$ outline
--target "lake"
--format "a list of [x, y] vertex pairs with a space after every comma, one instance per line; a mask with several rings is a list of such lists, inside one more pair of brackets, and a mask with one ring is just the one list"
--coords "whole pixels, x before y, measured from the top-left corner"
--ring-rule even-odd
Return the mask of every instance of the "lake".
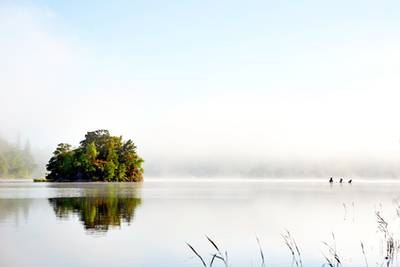
[[[229, 263], [233, 266], [261, 266], [261, 259], [257, 236], [264, 255], [266, 266], [289, 266], [294, 265], [321, 266], [329, 260], [333, 261], [336, 252], [343, 266], [377, 266], [388, 263], [385, 259], [389, 236], [398, 246], [400, 183], [355, 181], [351, 184], [330, 184], [326, 181], [308, 180], [199, 180], [147, 179], [143, 184], [121, 183], [35, 183], [23, 181], [0, 181], [0, 267], [48, 266], [69, 267], [107, 266], [120, 267], [202, 266], [200, 259], [191, 251], [186, 242], [191, 245], [209, 262], [215, 250], [212, 244], [205, 238], [207, 234], [221, 249], [228, 252]], [[290, 250], [285, 243], [286, 230], [290, 232], [292, 245], [296, 257], [294, 261]], [[213, 266], [224, 266], [217, 258]], [[298, 246], [300, 258], [297, 251], [293, 245]], [[398, 265], [395, 257], [392, 265]], [[377, 212], [384, 222], [380, 221]]]

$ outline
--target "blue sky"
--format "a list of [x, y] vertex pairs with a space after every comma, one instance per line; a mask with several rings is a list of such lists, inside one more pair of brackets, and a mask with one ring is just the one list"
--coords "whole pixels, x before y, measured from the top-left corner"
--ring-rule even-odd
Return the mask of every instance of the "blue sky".
[[369, 56], [369, 50], [378, 50], [390, 49], [399, 43], [399, 31], [398, 6], [395, 2], [359, 1], [336, 1], [329, 3], [324, 1], [222, 1], [116, 1], [112, 3], [106, 1], [38, 1], [34, 2], [22, 2], [21, 6], [38, 10], [39, 16], [47, 12], [54, 15], [44, 19], [43, 25], [50, 34], [67, 36], [80, 47], [87, 50], [85, 56], [89, 57], [86, 62], [92, 73], [110, 76], [110, 83], [125, 86], [127, 82], [139, 84], [157, 90], [177, 91], [178, 95], [199, 84], [189, 95], [217, 90], [225, 91], [240, 90], [272, 90], [283, 88], [318, 89], [339, 89], [346, 68], [358, 67], [360, 57]]
[[31, 140], [32, 144], [50, 151], [60, 141], [77, 143], [88, 129], [106, 128], [117, 134], [133, 138], [147, 158], [203, 159], [232, 156], [250, 161], [268, 158], [372, 157], [398, 157], [400, 129], [397, 116], [400, 110], [397, 104], [400, 66], [400, 3], [393, 1], [87, 1], [0, 1], [0, 56], [4, 59], [0, 63], [0, 91], [1, 133], [11, 138], [18, 133]]

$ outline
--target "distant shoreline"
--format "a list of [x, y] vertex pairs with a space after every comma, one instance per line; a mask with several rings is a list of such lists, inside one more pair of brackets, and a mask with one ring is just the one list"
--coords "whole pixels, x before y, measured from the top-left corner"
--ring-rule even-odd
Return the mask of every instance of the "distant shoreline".
[[[234, 178], [218, 177], [212, 178], [190, 177], [169, 178], [157, 177], [146, 177], [145, 183], [162, 182], [179, 182], [186, 183], [184, 182], [193, 183], [212, 182], [221, 183], [225, 182], [240, 183], [324, 183], [328, 184], [328, 178]], [[353, 183], [372, 184], [400, 184], [400, 179], [385, 179], [387, 178], [379, 179], [357, 178], [350, 178], [353, 179]], [[34, 178], [0, 178], [0, 182], [33, 182]], [[82, 181], [70, 182], [67, 181], [63, 182], [56, 182], [59, 183], [114, 183], [112, 182], [106, 182]], [[331, 185], [340, 184], [337, 180]], [[342, 185], [348, 184], [346, 178]], [[135, 183], [133, 182], [124, 182], [127, 183]]]

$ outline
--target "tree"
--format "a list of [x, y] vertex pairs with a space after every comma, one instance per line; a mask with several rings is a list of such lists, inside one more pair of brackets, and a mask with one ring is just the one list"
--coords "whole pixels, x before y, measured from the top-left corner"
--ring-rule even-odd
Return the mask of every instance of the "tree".
[[3, 154], [0, 154], [0, 177], [6, 177], [8, 174], [8, 170], [9, 168], [8, 163], [6, 159]]
[[28, 140], [25, 146], [22, 150], [19, 145], [13, 145], [0, 138], [0, 177], [16, 178], [24, 178], [29, 177], [32, 173], [36, 166], [32, 155], [30, 145]]
[[98, 131], [89, 132], [85, 135], [85, 139], [80, 142], [80, 146], [74, 149], [69, 144], [59, 144], [57, 148], [54, 152], [47, 165], [48, 174], [46, 178], [50, 181], [125, 181], [135, 182], [142, 181], [144, 171], [142, 167], [143, 159], [138, 156], [136, 152], [136, 147], [132, 140], [123, 141], [121, 136], [111, 136], [107, 130], [96, 130]]
[[74, 156], [74, 152], [69, 144], [59, 143], [57, 147], [49, 161], [46, 167], [49, 172], [47, 179], [51, 180], [68, 179], [71, 175], [73, 173], [72, 170], [75, 169], [75, 165], [73, 163], [75, 159]]

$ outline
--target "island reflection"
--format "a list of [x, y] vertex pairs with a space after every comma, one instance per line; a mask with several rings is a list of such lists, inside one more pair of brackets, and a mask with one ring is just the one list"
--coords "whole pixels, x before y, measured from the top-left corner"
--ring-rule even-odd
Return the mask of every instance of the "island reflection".
[[136, 208], [140, 206], [142, 201], [136, 194], [119, 194], [122, 193], [115, 190], [108, 190], [107, 194], [102, 193], [100, 194], [94, 194], [92, 192], [86, 196], [78, 197], [67, 197], [49, 198], [48, 200], [54, 211], [57, 218], [65, 220], [70, 218], [75, 215], [79, 218], [88, 234], [98, 234], [105, 233], [112, 227], [120, 227], [125, 223], [129, 225], [132, 221], [133, 223]]

